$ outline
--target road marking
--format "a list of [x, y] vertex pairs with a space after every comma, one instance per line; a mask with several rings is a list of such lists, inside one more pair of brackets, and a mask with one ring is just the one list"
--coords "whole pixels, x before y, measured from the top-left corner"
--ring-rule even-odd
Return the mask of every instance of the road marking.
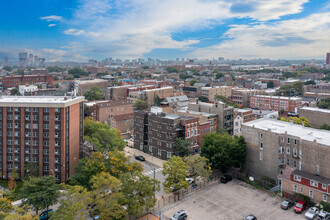
[[[154, 172], [152, 169], [151, 171], [145, 172], [143, 172], [143, 174], [148, 176], [154, 173]], [[163, 170], [163, 168], [157, 168], [159, 169], [155, 169], [155, 173], [159, 172]]]

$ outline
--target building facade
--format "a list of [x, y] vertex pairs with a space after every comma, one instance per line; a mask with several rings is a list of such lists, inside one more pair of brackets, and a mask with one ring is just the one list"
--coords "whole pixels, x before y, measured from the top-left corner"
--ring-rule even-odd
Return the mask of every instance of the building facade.
[[256, 95], [260, 94], [264, 94], [266, 92], [263, 90], [259, 90], [241, 89], [232, 89], [231, 99], [233, 103], [237, 104], [241, 107], [247, 108], [250, 107], [250, 97]]
[[26, 96], [22, 97], [6, 96], [0, 97], [0, 109], [1, 113], [0, 122], [1, 148], [0, 160], [1, 158], [0, 169], [1, 175], [3, 179], [9, 179], [14, 169], [16, 169], [19, 180], [24, 177], [25, 168], [32, 164], [37, 167], [39, 175], [54, 175], [57, 181], [64, 182], [74, 173], [74, 166], [78, 163], [80, 156], [80, 146], [83, 141], [83, 105], [84, 97], [46, 97]]
[[263, 119], [259, 119], [242, 124], [242, 134], [245, 138], [247, 145], [247, 155], [245, 169], [248, 173], [256, 178], [261, 178], [265, 176], [277, 180], [277, 175], [283, 173], [283, 170], [288, 166], [307, 172], [330, 178], [330, 131], [308, 128], [303, 126], [277, 120]]
[[284, 112], [297, 114], [298, 113], [298, 109], [302, 107], [302, 99], [297, 97], [291, 97], [275, 96], [271, 96], [255, 95], [257, 96], [253, 96], [250, 98], [251, 108], [280, 111], [283, 110]]
[[107, 80], [99, 79], [95, 79], [93, 80], [78, 80], [74, 81], [75, 85], [76, 86], [78, 91], [77, 92], [78, 95], [83, 95], [92, 88], [94, 87], [98, 87], [102, 90], [103, 94], [105, 94], [108, 86], [108, 82]]
[[330, 110], [326, 109], [315, 108], [309, 107], [304, 107], [299, 109], [299, 115], [300, 117], [304, 117], [308, 119], [310, 123], [311, 127], [319, 129], [325, 122], [328, 125], [330, 125]]
[[229, 98], [231, 95], [231, 91], [232, 87], [230, 86], [222, 86], [220, 87], [201, 87], [201, 95], [208, 98], [209, 100], [214, 101], [214, 97], [215, 95], [224, 96], [225, 98]]
[[53, 76], [51, 75], [24, 75], [24, 71], [22, 75], [18, 75], [4, 76], [0, 78], [0, 81], [6, 89], [7, 88], [18, 87], [19, 85], [23, 85], [41, 83], [47, 83], [49, 87], [53, 88]]

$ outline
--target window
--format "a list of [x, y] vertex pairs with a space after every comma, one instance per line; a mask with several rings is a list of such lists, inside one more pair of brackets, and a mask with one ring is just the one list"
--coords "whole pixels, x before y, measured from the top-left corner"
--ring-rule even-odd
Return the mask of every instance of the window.
[[7, 156], [7, 161], [12, 161], [12, 156]]
[[15, 161], [18, 162], [20, 161], [20, 157], [19, 156], [15, 156]]
[[38, 140], [33, 140], [33, 146], [38, 146]]
[[300, 182], [301, 182], [301, 176], [294, 175], [294, 180]]
[[311, 189], [309, 192], [309, 197], [312, 198], [313, 198], [313, 191]]
[[25, 151], [26, 154], [30, 154], [30, 148], [26, 148]]
[[290, 163], [290, 159], [287, 159], [287, 164], [289, 167]]
[[31, 124], [25, 124], [25, 128], [28, 129], [32, 128], [31, 127]]
[[25, 161], [28, 162], [30, 161], [30, 157], [25, 157]]
[[60, 146], [60, 142], [59, 141], [55, 141], [55, 146]]
[[59, 113], [60, 112], [60, 108], [55, 108], [55, 112]]
[[263, 138], [263, 134], [261, 132], [260, 137], [261, 140]]
[[300, 190], [301, 193], [303, 193], [303, 187], [301, 187]]
[[322, 189], [326, 190], [326, 184], [322, 184]]
[[323, 195], [323, 200], [324, 202], [328, 202], [328, 200], [327, 195]]
[[310, 180], [310, 185], [314, 187], [318, 187], [318, 182], [313, 180]]
[[20, 119], [20, 115], [15, 115], [15, 120], [19, 120]]
[[294, 185], [294, 190], [293, 188], [294, 192], [297, 192], [297, 185]]
[[44, 115], [44, 121], [49, 121], [49, 115]]
[[55, 129], [58, 129], [56, 130], [60, 129], [60, 124], [55, 124]]
[[34, 107], [33, 110], [33, 112], [38, 112], [38, 108], [36, 107]]
[[38, 120], [38, 115], [33, 115], [33, 120]]
[[190, 137], [190, 131], [187, 132], [187, 137]]
[[161, 149], [158, 149], [158, 156], [161, 156]]
[[284, 147], [280, 146], [282, 147], [279, 147], [279, 154], [283, 154], [284, 152]]
[[263, 150], [263, 143], [260, 143], [260, 150]]
[[55, 150], [55, 155], [60, 155], [60, 150], [56, 149]]
[[60, 158], [55, 158], [55, 163], [60, 163]]
[[13, 140], [12, 139], [8, 139], [7, 142], [8, 145], [12, 145], [13, 144]]
[[49, 163], [49, 158], [47, 157], [46, 156], [43, 160], [44, 163]]
[[45, 129], [49, 129], [49, 124], [44, 124], [43, 127]]
[[43, 109], [44, 111], [45, 112], [49, 112], [49, 107], [48, 109], [47, 107]]
[[38, 162], [38, 158], [37, 157], [33, 157], [33, 162]]
[[29, 107], [25, 108], [26, 113], [27, 112], [30, 112], [32, 110], [30, 109], [32, 108]]
[[286, 152], [289, 156], [290, 154], [290, 147], [287, 147], [286, 150]]
[[15, 153], [20, 153], [20, 148], [15, 148]]
[[44, 132], [44, 138], [49, 138], [49, 132]]
[[294, 139], [294, 145], [297, 145], [297, 141], [298, 140]]
[[56, 115], [55, 117], [55, 121], [59, 121], [60, 120], [60, 116]]
[[263, 159], [263, 152], [260, 152], [259, 155], [259, 160], [262, 161]]
[[26, 115], [25, 118], [26, 120], [30, 120], [31, 118], [31, 116], [30, 115]]
[[293, 156], [296, 157], [297, 157], [297, 149], [295, 147], [293, 150]]
[[49, 155], [49, 149], [44, 149], [43, 152], [44, 155]]
[[287, 143], [290, 144], [290, 138], [287, 138]]
[[59, 166], [55, 166], [55, 172], [59, 172], [60, 170]]
[[33, 132], [33, 137], [38, 137], [38, 132]]
[[49, 141], [44, 141], [43, 145], [44, 143], [44, 146], [49, 146]]
[[43, 167], [44, 171], [49, 171], [49, 166], [45, 166]]
[[15, 112], [19, 112], [20, 109], [17, 107], [15, 107]]
[[33, 124], [33, 129], [38, 129], [38, 124]]
[[170, 159], [171, 157], [172, 152], [167, 152], [167, 159]]
[[16, 131], [15, 133], [15, 137], [19, 137], [19, 132]]
[[302, 168], [302, 163], [303, 162], [299, 161], [299, 170], [303, 169]]
[[38, 154], [38, 149], [33, 149], [33, 154]]
[[16, 140], [15, 138], [14, 143], [15, 145], [19, 145], [20, 144], [20, 140]]
[[152, 146], [149, 146], [149, 152], [152, 152]]
[[293, 165], [295, 169], [297, 166], [297, 162], [295, 161], [293, 161]]

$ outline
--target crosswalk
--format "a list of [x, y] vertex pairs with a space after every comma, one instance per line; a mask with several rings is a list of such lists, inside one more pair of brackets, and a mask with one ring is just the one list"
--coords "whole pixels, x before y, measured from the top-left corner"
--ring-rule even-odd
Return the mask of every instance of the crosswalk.
[[[150, 170], [152, 171], [143, 172], [143, 174], [148, 176], [153, 174], [154, 172], [154, 170]], [[163, 170], [163, 168], [157, 168], [159, 169], [155, 169], [155, 173], [159, 172]]]

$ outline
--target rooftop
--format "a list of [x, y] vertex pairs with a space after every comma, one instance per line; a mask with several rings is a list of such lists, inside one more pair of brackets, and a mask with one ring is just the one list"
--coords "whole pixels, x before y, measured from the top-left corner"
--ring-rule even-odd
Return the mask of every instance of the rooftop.
[[330, 146], [330, 131], [305, 127], [301, 125], [294, 124], [277, 120], [265, 119], [257, 119], [259, 120], [254, 120], [249, 122], [243, 123], [244, 126], [253, 127], [266, 131], [270, 129], [272, 133], [273, 132], [279, 134], [283, 134], [287, 133], [289, 135], [298, 137], [304, 140], [313, 142], [314, 140], [318, 143], [325, 145]]
[[314, 180], [321, 183], [326, 184], [330, 184], [330, 179], [325, 177], [314, 174], [300, 170], [296, 169], [291, 173], [294, 175], [298, 175], [304, 178], [311, 179], [309, 180]]
[[302, 98], [298, 97], [293, 97], [277, 96], [271, 96], [259, 95], [255, 95], [252, 97], [265, 98], [271, 98], [275, 99], [290, 100], [295, 100], [299, 101], [297, 100], [302, 100]]
[[39, 104], [41, 108], [42, 107], [61, 107], [85, 101], [84, 100], [84, 96], [70, 97], [72, 96], [4, 96], [0, 97], [0, 106], [3, 107], [8, 107], [6, 106], [15, 107], [24, 107], [33, 106], [38, 107]]
[[100, 82], [109, 82], [107, 80], [101, 79], [94, 79], [92, 80], [75, 80], [76, 83], [81, 84], [95, 83]]
[[324, 109], [309, 107], [303, 107], [299, 109], [301, 109], [311, 111], [315, 111], [327, 113], [330, 113], [330, 109]]

